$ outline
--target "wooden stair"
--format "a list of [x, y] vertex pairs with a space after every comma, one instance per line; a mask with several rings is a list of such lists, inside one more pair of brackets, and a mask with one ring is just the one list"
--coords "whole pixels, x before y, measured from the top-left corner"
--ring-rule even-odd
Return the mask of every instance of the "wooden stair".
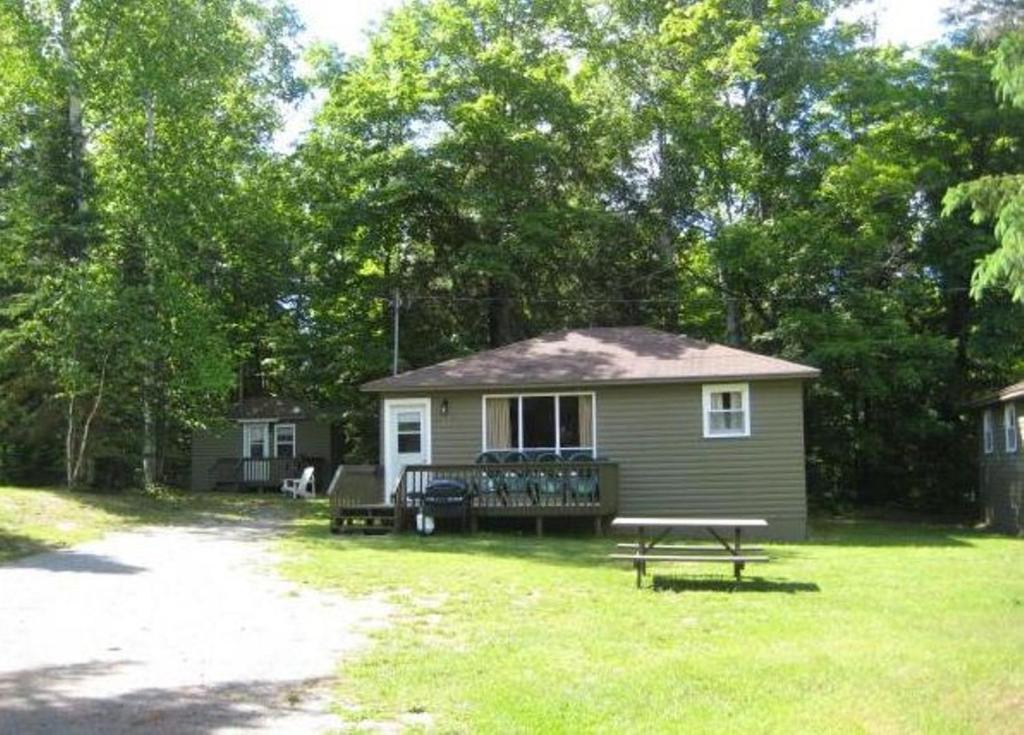
[[338, 534], [350, 534], [361, 533], [365, 535], [390, 533], [395, 530], [395, 509], [393, 505], [375, 504], [371, 505], [355, 505], [336, 508], [332, 515], [331, 522], [331, 532]]

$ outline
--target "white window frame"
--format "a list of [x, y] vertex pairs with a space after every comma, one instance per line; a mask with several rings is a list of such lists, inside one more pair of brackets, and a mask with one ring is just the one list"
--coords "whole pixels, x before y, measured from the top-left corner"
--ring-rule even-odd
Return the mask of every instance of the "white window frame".
[[[751, 433], [751, 409], [749, 383], [702, 384], [702, 405], [703, 435], [705, 439], [718, 439], [741, 438], [749, 437]], [[740, 392], [743, 409], [743, 427], [740, 431], [715, 432], [711, 431], [711, 398], [714, 393], [723, 393], [725, 392]]]
[[994, 453], [994, 422], [992, 410], [990, 408], [983, 411], [983, 450], [985, 455]]
[[251, 446], [250, 437], [250, 433], [253, 428], [262, 427], [262, 431], [264, 440], [264, 456], [260, 459], [268, 459], [272, 457], [272, 452], [274, 448], [271, 444], [272, 437], [270, 429], [269, 420], [265, 419], [244, 419], [239, 422], [242, 427], [242, 452], [241, 457], [244, 459], [252, 459], [250, 452]]
[[1005, 452], [1009, 453], [1017, 453], [1019, 445], [1016, 407], [1013, 402], [1009, 402], [1004, 405], [1003, 418]]
[[273, 455], [276, 459], [279, 455], [278, 448], [280, 443], [278, 433], [281, 428], [288, 427], [292, 430], [292, 438], [290, 443], [292, 444], [292, 458], [297, 460], [298, 456], [297, 428], [295, 423], [289, 423], [275, 423], [273, 429]]
[[[550, 450], [560, 456], [563, 450], [559, 428], [560, 422], [560, 397], [576, 397], [589, 396], [591, 400], [591, 433], [593, 440], [593, 446], [589, 448], [592, 457], [597, 457], [598, 438], [597, 429], [597, 410], [596, 393], [591, 391], [559, 391], [542, 393], [510, 393], [484, 394], [481, 398], [481, 452], [522, 451]], [[523, 449], [523, 423], [522, 418], [523, 400], [527, 398], [542, 398], [544, 397], [555, 397], [555, 447], [533, 448]], [[490, 399], [515, 399], [518, 413], [516, 448], [488, 448], [487, 443], [487, 419], [486, 402]], [[589, 450], [585, 447], [566, 447], [567, 451], [583, 452]]]

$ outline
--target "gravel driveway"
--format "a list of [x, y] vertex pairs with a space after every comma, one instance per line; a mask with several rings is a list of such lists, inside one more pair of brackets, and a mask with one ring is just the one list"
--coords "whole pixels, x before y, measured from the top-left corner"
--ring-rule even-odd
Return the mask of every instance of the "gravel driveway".
[[268, 543], [280, 527], [271, 519], [240, 524], [146, 529], [121, 533], [73, 549], [36, 555], [0, 567], [0, 733], [317, 733], [341, 726], [327, 711], [330, 682], [340, 660], [365, 644], [366, 630], [383, 622], [388, 612], [383, 602], [350, 600], [290, 584], [273, 574]]

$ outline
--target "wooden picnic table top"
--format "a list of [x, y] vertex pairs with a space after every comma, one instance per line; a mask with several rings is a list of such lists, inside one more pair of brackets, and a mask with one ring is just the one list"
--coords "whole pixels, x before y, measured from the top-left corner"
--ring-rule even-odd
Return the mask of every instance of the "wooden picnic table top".
[[767, 527], [769, 523], [765, 519], [732, 518], [662, 517], [616, 517], [612, 522], [612, 526], [623, 527], [680, 528], [708, 527], [737, 528]]

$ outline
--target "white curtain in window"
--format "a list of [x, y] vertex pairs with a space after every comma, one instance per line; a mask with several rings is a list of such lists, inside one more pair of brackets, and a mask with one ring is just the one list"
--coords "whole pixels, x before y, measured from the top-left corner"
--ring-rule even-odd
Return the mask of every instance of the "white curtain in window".
[[496, 450], [509, 449], [513, 448], [511, 433], [511, 413], [510, 408], [511, 402], [508, 398], [486, 399], [486, 449]]
[[580, 395], [578, 401], [579, 426], [580, 446], [590, 448], [594, 446], [593, 427], [593, 414], [592, 397], [589, 395]]

